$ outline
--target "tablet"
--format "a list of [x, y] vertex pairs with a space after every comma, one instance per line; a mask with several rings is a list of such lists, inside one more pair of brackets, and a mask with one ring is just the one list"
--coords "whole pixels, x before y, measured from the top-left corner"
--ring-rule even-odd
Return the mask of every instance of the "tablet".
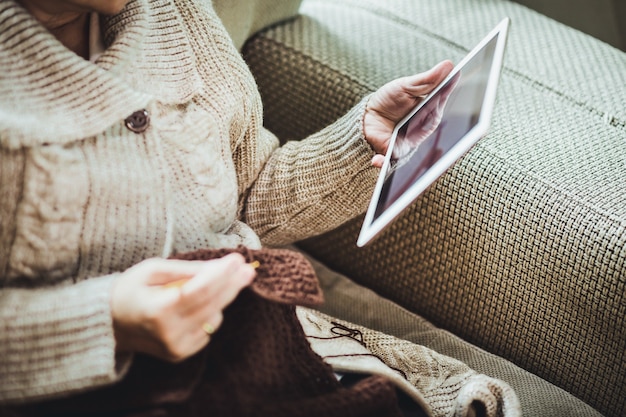
[[491, 121], [503, 59], [510, 19], [505, 18], [453, 69], [446, 79], [403, 119], [395, 126], [383, 165], [357, 241], [357, 246], [361, 247], [369, 243], [409, 205], [486, 134]]

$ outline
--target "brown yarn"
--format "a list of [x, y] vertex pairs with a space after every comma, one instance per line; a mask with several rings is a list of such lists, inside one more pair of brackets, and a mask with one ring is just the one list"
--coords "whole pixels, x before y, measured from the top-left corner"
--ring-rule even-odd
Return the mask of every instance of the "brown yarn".
[[176, 259], [197, 260], [215, 259], [234, 251], [241, 253], [248, 262], [259, 261], [256, 280], [224, 311], [224, 321], [205, 350], [179, 364], [173, 364], [143, 355], [137, 355], [127, 376], [119, 384], [64, 399], [44, 402], [19, 409], [17, 414], [22, 417], [91, 415], [117, 417], [174, 416], [179, 417], [288, 416], [387, 417], [400, 416], [395, 389], [391, 382], [377, 376], [367, 378], [350, 387], [344, 387], [336, 379], [330, 366], [312, 351], [295, 314], [295, 305], [317, 305], [324, 299], [312, 266], [300, 253], [282, 249], [253, 250], [240, 247], [236, 249], [203, 250], [176, 255]]
[[199, 250], [175, 255], [173, 258], [185, 260], [208, 260], [222, 257], [230, 253], [235, 252], [242, 254], [248, 263], [255, 261], [259, 262], [257, 269], [257, 277], [249, 288], [262, 298], [284, 304], [294, 304], [313, 307], [322, 304], [324, 300], [323, 294], [312, 266], [302, 255], [294, 251], [283, 249], [266, 249], [254, 250], [241, 246], [236, 249]]

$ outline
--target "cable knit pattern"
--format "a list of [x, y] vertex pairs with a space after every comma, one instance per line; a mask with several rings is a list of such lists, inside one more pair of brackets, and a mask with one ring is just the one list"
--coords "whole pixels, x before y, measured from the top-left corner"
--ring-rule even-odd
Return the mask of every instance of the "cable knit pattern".
[[348, 388], [338, 382], [331, 368], [310, 347], [296, 316], [294, 304], [318, 305], [322, 300], [320, 287], [311, 265], [302, 254], [281, 249], [252, 250], [240, 247], [235, 249], [206, 249], [175, 255], [176, 259], [195, 260], [211, 260], [234, 251], [241, 253], [248, 259], [261, 262], [256, 278], [224, 312], [224, 321], [205, 349], [180, 363], [174, 364], [139, 354], [124, 380], [118, 384], [71, 397], [13, 408], [19, 417], [47, 417], [51, 416], [80, 417], [96, 413], [103, 417], [134, 417], [159, 416], [194, 417], [251, 417], [255, 416], [290, 417], [385, 417], [400, 416], [397, 399], [392, 382], [381, 376], [372, 376]]
[[[119, 16], [101, 19], [106, 50], [93, 64], [69, 52], [13, 0], [0, 1], [0, 193], [0, 325], [0, 415], [11, 408], [51, 413], [45, 405], [83, 399], [86, 410], [93, 410], [90, 393], [113, 392], [115, 401], [104, 401], [101, 411], [120, 402], [137, 400], [133, 376], [144, 377], [143, 368], [156, 371], [150, 386], [168, 387], [168, 369], [153, 368], [154, 358], [116, 355], [110, 307], [111, 285], [125, 269], [150, 256], [208, 259], [238, 248], [248, 260], [259, 260], [259, 279], [226, 310], [224, 323], [207, 350], [213, 354], [204, 374], [181, 379], [186, 384], [199, 383], [193, 402], [185, 402], [187, 389], [166, 397], [190, 415], [205, 415], [207, 397], [216, 415], [283, 415], [390, 416], [398, 413], [392, 382], [378, 375], [349, 388], [341, 390], [330, 368], [311, 350], [294, 313], [293, 304], [314, 306], [324, 300], [310, 265], [289, 251], [259, 249], [262, 243], [287, 243], [327, 231], [364, 210], [378, 171], [369, 165], [373, 152], [363, 139], [362, 122], [367, 96], [329, 127], [300, 141], [291, 141], [280, 147], [275, 136], [263, 128], [262, 107], [254, 79], [207, 0], [131, 0]], [[124, 120], [140, 109], [150, 114], [149, 124], [139, 133], [126, 128]], [[270, 371], [286, 358], [289, 362], [276, 374]], [[416, 400], [423, 397], [412, 387], [405, 387]], [[228, 394], [237, 391], [245, 401], [234, 401]], [[68, 410], [84, 415], [76, 402]], [[255, 378], [241, 377], [257, 370]]]
[[[279, 149], [276, 137], [262, 127], [262, 106], [255, 82], [208, 0], [132, 0], [118, 16], [100, 19], [106, 50], [94, 64], [68, 51], [14, 0], [0, 1], [0, 183], [0, 331], [0, 402], [11, 403], [64, 395], [120, 381], [132, 359], [116, 357], [109, 304], [111, 283], [119, 272], [144, 259], [205, 248], [261, 247], [261, 243], [284, 243], [323, 232], [364, 210], [377, 172], [369, 166], [372, 151], [363, 139], [362, 126], [365, 99], [324, 131]], [[123, 120], [142, 108], [150, 114], [150, 124], [139, 134], [127, 129]]]
[[297, 314], [314, 351], [340, 372], [345, 371], [384, 376], [393, 381], [433, 416], [443, 417], [447, 416], [462, 417], [472, 416], [479, 410], [485, 410], [484, 416], [495, 417], [510, 417], [522, 415], [519, 401], [513, 390], [504, 381], [478, 374], [464, 363], [445, 356], [425, 347], [331, 317], [319, 312], [304, 308], [298, 308]]

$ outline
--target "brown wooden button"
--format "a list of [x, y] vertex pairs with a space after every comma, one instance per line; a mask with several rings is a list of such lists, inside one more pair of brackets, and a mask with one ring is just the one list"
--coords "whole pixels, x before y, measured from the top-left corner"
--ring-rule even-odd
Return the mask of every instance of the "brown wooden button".
[[147, 110], [143, 109], [134, 112], [130, 116], [125, 119], [125, 124], [128, 129], [135, 133], [142, 133], [148, 128], [150, 120], [149, 114]]

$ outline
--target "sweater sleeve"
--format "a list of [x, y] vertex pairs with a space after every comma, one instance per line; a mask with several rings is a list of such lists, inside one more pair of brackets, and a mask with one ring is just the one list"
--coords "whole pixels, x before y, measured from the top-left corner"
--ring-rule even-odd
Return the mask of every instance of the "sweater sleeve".
[[112, 321], [110, 309], [110, 290], [115, 274], [87, 280], [74, 285], [67, 285], [34, 289], [4, 288], [0, 290], [0, 404], [17, 403], [62, 395], [112, 383], [120, 379], [130, 365], [131, 355], [116, 355]]
[[[374, 152], [364, 139], [363, 128], [363, 118], [366, 104], [369, 97], [365, 97], [345, 115], [326, 128], [301, 141], [292, 141], [272, 150], [250, 189], [243, 213], [244, 219], [259, 235], [265, 245], [282, 245], [325, 232], [364, 212], [370, 199], [379, 170], [370, 165]], [[261, 154], [265, 142], [276, 142], [275, 138], [264, 139], [269, 133], [265, 130], [260, 138], [258, 147]]]

